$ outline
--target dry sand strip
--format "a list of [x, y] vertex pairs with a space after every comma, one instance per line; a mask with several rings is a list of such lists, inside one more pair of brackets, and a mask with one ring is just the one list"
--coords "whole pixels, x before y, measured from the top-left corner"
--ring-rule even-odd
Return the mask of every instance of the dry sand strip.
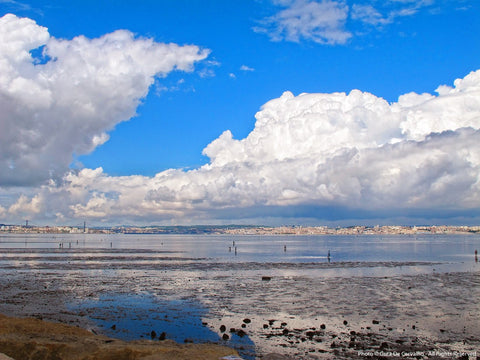
[[10, 317], [0, 314], [0, 359], [28, 360], [32, 359], [45, 360], [49, 359], [66, 360], [181, 360], [199, 359], [199, 360], [239, 359], [237, 352], [231, 348], [214, 344], [178, 344], [171, 340], [157, 341], [144, 340], [127, 342], [97, 335], [78, 327], [31, 318], [20, 318]]

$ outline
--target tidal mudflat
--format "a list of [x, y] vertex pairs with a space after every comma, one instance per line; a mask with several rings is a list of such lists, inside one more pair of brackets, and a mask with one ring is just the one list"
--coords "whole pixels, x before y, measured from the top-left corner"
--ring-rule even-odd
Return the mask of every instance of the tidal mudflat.
[[[170, 339], [181, 343], [214, 342], [233, 347], [246, 359], [264, 358], [275, 354], [294, 359], [367, 358], [373, 357], [419, 359], [454, 358], [475, 358], [480, 355], [480, 266], [473, 257], [473, 250], [479, 243], [475, 237], [457, 239], [456, 251], [445, 250], [445, 239], [440, 241], [441, 252], [436, 250], [434, 237], [428, 239], [432, 257], [416, 254], [403, 258], [394, 254], [395, 259], [377, 255], [376, 261], [367, 255], [346, 257], [334, 243], [342, 239], [318, 240], [318, 249], [306, 251], [298, 244], [302, 239], [291, 237], [265, 239], [264, 246], [276, 256], [257, 256], [263, 249], [257, 239], [220, 237], [212, 239], [214, 250], [199, 249], [197, 256], [190, 239], [186, 246], [175, 238], [155, 238], [155, 246], [138, 246], [134, 239], [88, 238], [83, 245], [74, 237], [43, 239], [47, 244], [33, 244], [33, 239], [2, 239], [0, 262], [0, 313], [18, 316], [31, 316], [80, 326], [95, 332], [122, 339]], [[414, 246], [423, 253], [424, 240]], [[244, 249], [253, 249], [251, 257]], [[330, 263], [326, 255], [329, 249], [331, 253]], [[396, 247], [403, 239], [395, 239]], [[356, 253], [363, 253], [362, 246]], [[205, 240], [198, 238], [198, 244]]]

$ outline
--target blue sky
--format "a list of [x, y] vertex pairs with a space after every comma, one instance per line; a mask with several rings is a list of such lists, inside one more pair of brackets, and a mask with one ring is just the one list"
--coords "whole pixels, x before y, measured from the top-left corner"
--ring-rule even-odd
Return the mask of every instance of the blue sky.
[[[117, 117], [98, 130], [109, 135], [108, 142], [87, 148], [79, 146], [70, 148], [68, 166], [56, 170], [55, 186], [62, 186], [62, 176], [70, 171], [102, 169], [102, 175], [114, 179], [139, 175], [151, 180], [156, 174], [175, 169], [184, 175], [216, 161], [201, 152], [214, 140], [221, 145], [220, 135], [229, 129], [235, 140], [246, 139], [256, 127], [255, 114], [268, 102], [289, 91], [296, 97], [303, 93], [349, 93], [356, 88], [394, 105], [400, 96], [411, 92], [435, 94], [437, 87], [444, 84], [453, 86], [454, 80], [480, 69], [480, 2], [472, 0], [429, 0], [345, 1], [341, 0], [227, 1], [183, 0], [177, 1], [25, 1], [3, 0], [0, 4], [0, 17], [11, 12], [18, 18], [28, 18], [47, 29], [50, 37], [69, 41], [78, 36], [95, 39], [123, 28], [134, 34], [134, 39], [152, 39], [156, 43], [174, 43], [181, 46], [194, 45], [209, 54], [194, 61], [189, 71], [171, 69], [147, 75], [153, 80], [146, 95], [135, 96], [140, 104], [133, 108], [137, 115], [129, 119]], [[70, 213], [50, 208], [30, 212], [19, 203], [30, 204], [31, 211], [35, 197], [48, 178], [32, 182], [11, 180], [4, 182], [0, 199], [5, 219], [26, 216], [65, 221], [77, 217], [108, 218], [106, 210], [78, 215], [70, 212], [87, 204], [103, 190], [89, 188], [87, 197], [69, 205]], [[296, 221], [296, 208], [323, 208], [331, 221], [331, 213], [350, 214], [334, 216], [334, 220], [356, 221], [351, 212], [361, 211], [357, 218], [378, 217], [378, 204], [362, 210], [361, 201], [347, 211], [337, 211], [349, 207], [343, 201], [335, 202], [334, 197], [345, 198], [349, 195], [340, 194], [317, 198], [309, 194], [294, 202], [280, 200], [272, 205], [291, 209], [283, 212], [265, 210], [259, 218], [268, 222]], [[259, 215], [255, 210], [248, 216], [248, 209], [269, 207], [269, 201], [221, 204], [229, 214], [240, 208], [242, 215], [231, 215], [231, 219], [217, 219], [217, 209], [188, 215], [198, 222], [251, 221]], [[480, 209], [480, 203], [459, 206], [450, 203], [441, 205], [460, 222], [466, 209]], [[133, 221], [185, 222], [186, 212], [179, 217], [147, 214], [144, 219], [140, 214]], [[408, 223], [409, 209], [418, 214], [419, 205], [401, 204], [397, 218]], [[311, 220], [307, 210], [301, 210], [298, 222], [323, 222], [316, 214]], [[475, 129], [480, 121], [474, 113], [468, 126]], [[431, 204], [421, 205], [427, 219]], [[432, 132], [450, 131], [458, 128], [446, 127]], [[111, 190], [117, 194], [111, 198], [117, 201], [122, 191]], [[79, 126], [77, 135], [86, 137]], [[403, 140], [408, 141], [421, 139], [412, 137]], [[323, 137], [312, 139], [322, 143]], [[376, 139], [377, 145], [385, 144]]]

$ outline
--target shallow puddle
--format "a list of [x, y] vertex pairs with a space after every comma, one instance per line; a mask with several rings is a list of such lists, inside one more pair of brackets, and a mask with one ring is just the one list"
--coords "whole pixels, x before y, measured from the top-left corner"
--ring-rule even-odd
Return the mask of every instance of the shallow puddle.
[[221, 329], [222, 337], [216, 332], [211, 329], [204, 319], [208, 313], [207, 309], [197, 302], [182, 299], [174, 300], [161, 299], [151, 294], [116, 294], [112, 293], [68, 305], [69, 310], [81, 313], [94, 322], [101, 333], [110, 337], [125, 340], [149, 339], [159, 341], [167, 339], [173, 340], [179, 343], [219, 343], [235, 348], [244, 359], [255, 359], [255, 344], [245, 333], [231, 329]]

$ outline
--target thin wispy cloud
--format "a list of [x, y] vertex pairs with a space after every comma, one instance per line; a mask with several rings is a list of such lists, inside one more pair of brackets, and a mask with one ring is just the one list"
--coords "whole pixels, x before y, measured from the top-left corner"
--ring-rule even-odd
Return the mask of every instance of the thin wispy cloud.
[[413, 16], [423, 9], [429, 9], [433, 13], [441, 11], [441, 4], [437, 4], [439, 0], [395, 0], [363, 2], [339, 0], [288, 0], [273, 2], [277, 7], [276, 13], [259, 21], [259, 25], [253, 28], [254, 32], [266, 34], [273, 41], [289, 41], [293, 42], [310, 41], [325, 45], [344, 45], [356, 35], [365, 33], [363, 27], [381, 28], [402, 18]]
[[365, 5], [355, 4], [352, 6], [351, 17], [354, 20], [358, 20], [364, 23], [369, 24], [374, 26], [378, 26], [385, 25], [390, 23], [394, 20], [388, 16], [386, 17], [383, 15], [376, 9], [371, 5]]
[[284, 41], [299, 42], [305, 40], [312, 41], [321, 44], [335, 45], [336, 44], [344, 44], [352, 36], [350, 32], [345, 29], [345, 24], [348, 14], [348, 7], [344, 1], [340, 1], [324, 0], [320, 1], [306, 0], [294, 0], [290, 1], [283, 1], [278, 12], [271, 16], [260, 21], [258, 26], [253, 28], [254, 32], [263, 33], [269, 36], [272, 41]]
[[0, 4], [4, 5], [9, 6], [11, 10], [30, 10], [33, 8], [29, 5], [18, 1], [12, 0], [0, 0]]
[[255, 70], [255, 69], [245, 65], [242, 65], [240, 68], [241, 71], [252, 72]]

